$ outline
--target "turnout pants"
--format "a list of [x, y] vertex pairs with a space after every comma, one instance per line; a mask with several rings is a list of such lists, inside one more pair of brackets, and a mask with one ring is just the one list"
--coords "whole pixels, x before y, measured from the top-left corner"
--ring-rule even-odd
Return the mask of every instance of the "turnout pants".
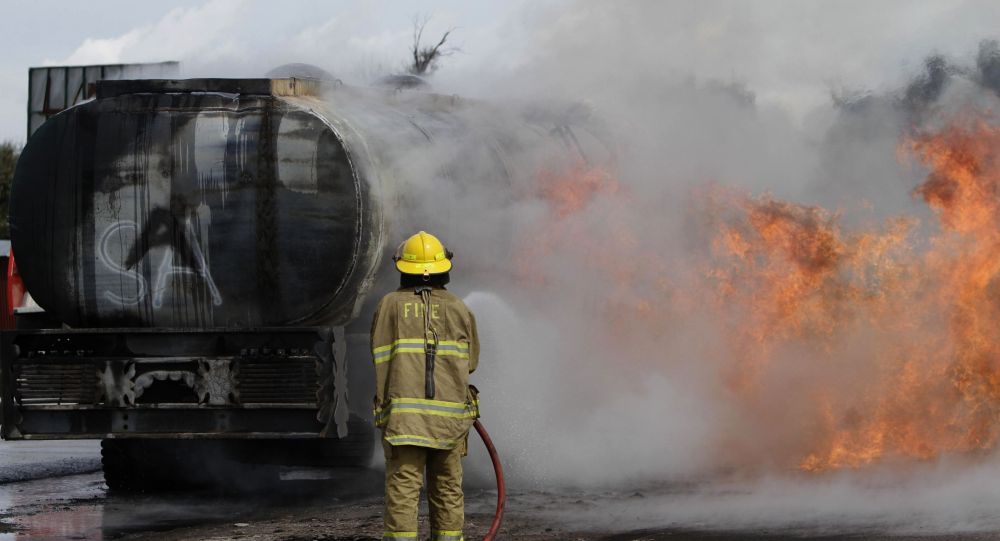
[[428, 485], [427, 489], [432, 541], [465, 541], [462, 532], [464, 525], [464, 496], [462, 488], [463, 469], [461, 461], [466, 452], [465, 443], [452, 450], [440, 450], [414, 446], [392, 446], [383, 441], [386, 455], [385, 501], [384, 520], [385, 531], [383, 541], [417, 541], [419, 496], [426, 470]]

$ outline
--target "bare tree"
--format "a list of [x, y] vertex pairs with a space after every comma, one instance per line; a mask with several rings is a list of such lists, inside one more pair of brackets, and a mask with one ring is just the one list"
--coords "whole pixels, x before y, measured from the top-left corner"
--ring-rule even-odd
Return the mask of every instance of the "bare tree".
[[423, 34], [430, 17], [425, 17], [421, 20], [414, 16], [413, 27], [412, 61], [407, 69], [410, 74], [421, 76], [431, 73], [437, 69], [440, 58], [453, 54], [457, 49], [443, 47], [454, 28], [448, 29], [434, 46], [425, 46], [421, 44]]

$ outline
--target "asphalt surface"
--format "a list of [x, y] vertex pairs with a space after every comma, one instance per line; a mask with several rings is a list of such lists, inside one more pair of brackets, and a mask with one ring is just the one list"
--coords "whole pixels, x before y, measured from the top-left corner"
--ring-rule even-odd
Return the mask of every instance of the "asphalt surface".
[[79, 440], [60, 442], [19, 441], [18, 442], [0, 441], [0, 485], [8, 483], [97, 471], [101, 469], [100, 452], [100, 441]]
[[[897, 481], [870, 481], [859, 489], [856, 480], [754, 483], [661, 483], [621, 491], [575, 489], [553, 490], [512, 488], [501, 538], [529, 541], [731, 541], [739, 539], [781, 541], [801, 540], [972, 541], [1000, 539], [1000, 497], [996, 499], [990, 470], [967, 475], [967, 481], [952, 472], [921, 485], [898, 486]], [[95, 442], [0, 442], [0, 541], [88, 540], [157, 541], [214, 540], [295, 541], [321, 539], [328, 541], [378, 541], [381, 530], [381, 472], [376, 470], [286, 469], [278, 486], [254, 493], [206, 492], [134, 496], [109, 494], [99, 471], [99, 445]], [[491, 521], [495, 494], [487, 488], [467, 489], [467, 539], [481, 539]]]

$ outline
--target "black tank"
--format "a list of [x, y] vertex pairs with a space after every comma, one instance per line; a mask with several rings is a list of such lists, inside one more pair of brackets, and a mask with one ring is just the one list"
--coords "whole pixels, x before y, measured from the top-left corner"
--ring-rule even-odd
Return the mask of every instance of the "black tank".
[[[582, 156], [579, 133], [568, 137], [547, 120], [537, 122], [452, 97], [341, 86], [321, 88], [319, 83], [293, 79], [203, 80], [174, 81], [119, 81], [99, 83], [97, 99], [64, 111], [47, 121], [28, 141], [19, 160], [12, 189], [10, 221], [14, 254], [28, 290], [41, 306], [69, 326], [230, 327], [295, 324], [343, 324], [354, 317], [385, 256], [412, 226], [441, 232], [452, 243], [476, 243], [467, 228], [451, 222], [461, 215], [463, 187], [479, 186], [477, 198], [502, 206], [543, 161], [554, 156]], [[497, 220], [486, 230], [510, 239], [514, 225]]]

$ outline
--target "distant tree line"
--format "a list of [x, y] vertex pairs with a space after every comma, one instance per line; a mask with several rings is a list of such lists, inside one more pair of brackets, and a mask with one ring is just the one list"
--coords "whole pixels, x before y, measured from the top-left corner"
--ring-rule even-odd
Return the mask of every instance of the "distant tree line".
[[0, 239], [10, 239], [9, 222], [9, 207], [10, 189], [14, 174], [16, 163], [21, 151], [21, 145], [10, 141], [0, 142]]

